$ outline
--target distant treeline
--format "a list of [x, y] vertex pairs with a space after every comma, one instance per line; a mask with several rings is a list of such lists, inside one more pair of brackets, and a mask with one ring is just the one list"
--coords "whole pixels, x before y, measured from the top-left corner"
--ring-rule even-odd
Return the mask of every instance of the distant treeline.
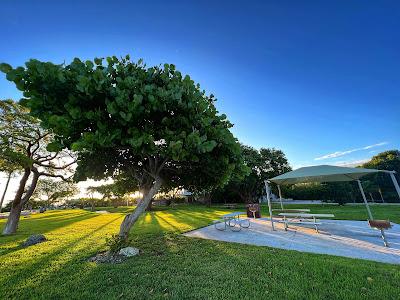
[[[246, 159], [245, 160], [252, 169], [252, 171], [247, 177], [233, 180], [227, 185], [222, 188], [215, 191], [212, 196], [212, 203], [237, 203], [256, 202], [265, 194], [263, 184], [264, 180], [283, 173], [289, 171], [286, 158], [282, 151], [262, 156], [256, 150], [246, 146], [248, 151], [243, 151]], [[328, 202], [345, 203], [354, 203], [363, 201], [357, 184], [354, 180], [353, 182], [313, 183], [291, 185], [291, 186], [281, 186], [283, 197], [298, 200], [320, 200]], [[388, 173], [376, 173], [361, 178], [362, 184], [368, 201], [379, 202], [400, 202], [399, 197], [396, 191], [390, 176]], [[396, 177], [400, 184], [400, 150], [391, 150], [380, 153], [373, 157], [361, 167], [366, 168], [393, 171], [397, 172]], [[276, 186], [272, 185], [272, 190], [275, 195], [278, 195]], [[280, 168], [270, 162], [279, 161], [281, 162]], [[260, 172], [264, 167], [268, 172]]]

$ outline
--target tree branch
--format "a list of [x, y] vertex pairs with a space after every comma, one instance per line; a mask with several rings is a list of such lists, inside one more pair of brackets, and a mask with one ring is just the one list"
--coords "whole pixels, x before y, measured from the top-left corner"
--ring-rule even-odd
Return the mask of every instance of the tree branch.
[[56, 152], [52, 157], [51, 154], [44, 156], [38, 156], [37, 162], [41, 163], [46, 161], [50, 161], [56, 158], [59, 153], [60, 152]]
[[65, 165], [61, 166], [54, 166], [46, 164], [42, 164], [41, 162], [36, 161], [35, 163], [39, 166], [52, 169], [57, 170], [61, 170], [65, 169], [70, 166], [76, 163], [76, 161], [74, 161]]
[[43, 176], [55, 178], [59, 178], [63, 180], [64, 181], [68, 182], [71, 180], [68, 180], [74, 176], [72, 174], [70, 177], [66, 178], [62, 175], [57, 174], [53, 174], [44, 172], [40, 172], [39, 175], [39, 176]]

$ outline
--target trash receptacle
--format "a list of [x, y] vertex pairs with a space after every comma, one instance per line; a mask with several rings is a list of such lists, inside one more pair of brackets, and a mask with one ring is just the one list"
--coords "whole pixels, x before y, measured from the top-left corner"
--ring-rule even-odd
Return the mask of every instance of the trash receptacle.
[[246, 206], [247, 210], [247, 216], [250, 218], [261, 218], [260, 205], [257, 203], [252, 203], [254, 204], [249, 204]]

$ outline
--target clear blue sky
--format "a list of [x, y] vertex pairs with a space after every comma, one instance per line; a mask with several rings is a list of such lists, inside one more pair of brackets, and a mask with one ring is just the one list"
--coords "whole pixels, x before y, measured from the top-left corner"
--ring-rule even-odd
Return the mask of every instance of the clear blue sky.
[[[68, 62], [74, 57], [87, 58], [130, 54], [134, 59], [143, 58], [149, 64], [174, 63], [183, 72], [189, 74], [208, 92], [217, 95], [219, 111], [226, 113], [235, 126], [233, 132], [244, 143], [257, 147], [275, 147], [283, 149], [294, 166], [325, 163], [345, 163], [364, 160], [381, 151], [400, 147], [400, 1], [392, 1], [165, 1], [19, 1], [1, 0], [0, 31], [1, 35], [0, 60], [16, 66], [31, 58], [36, 58], [57, 63]], [[19, 92], [0, 74], [0, 98], [19, 98]], [[333, 153], [330, 158], [320, 158]]]

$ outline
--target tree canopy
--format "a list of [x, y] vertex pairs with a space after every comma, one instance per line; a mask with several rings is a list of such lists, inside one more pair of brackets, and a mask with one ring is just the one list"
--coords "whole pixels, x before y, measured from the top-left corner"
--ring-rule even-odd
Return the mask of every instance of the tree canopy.
[[36, 200], [46, 201], [48, 206], [53, 203], [57, 201], [65, 200], [69, 197], [76, 195], [78, 192], [78, 188], [74, 183], [61, 180], [45, 179], [40, 179], [32, 196]]
[[[366, 188], [367, 192], [370, 192], [375, 194], [379, 193], [379, 196], [386, 200], [393, 201], [398, 201], [398, 196], [396, 192], [391, 179], [388, 174], [382, 173], [378, 173], [370, 175], [365, 178], [366, 182]], [[370, 161], [366, 162], [362, 167], [367, 168], [378, 169], [383, 170], [394, 171], [396, 172], [395, 176], [400, 183], [400, 150], [388, 150], [380, 153], [372, 157]]]
[[398, 150], [391, 150], [383, 152], [382, 152], [372, 157], [370, 161], [366, 162], [363, 166], [365, 168], [379, 169], [381, 170], [396, 171], [398, 175], [400, 172], [400, 151]]
[[235, 199], [238, 195], [241, 202], [257, 202], [264, 192], [264, 180], [271, 178], [283, 173], [292, 170], [283, 151], [272, 148], [262, 148], [258, 150], [252, 147], [245, 145], [241, 145], [243, 160], [249, 172], [245, 173], [239, 169], [238, 172], [234, 172], [227, 186], [226, 186], [217, 193], [216, 197], [220, 197], [223, 195], [230, 195], [230, 199]]

